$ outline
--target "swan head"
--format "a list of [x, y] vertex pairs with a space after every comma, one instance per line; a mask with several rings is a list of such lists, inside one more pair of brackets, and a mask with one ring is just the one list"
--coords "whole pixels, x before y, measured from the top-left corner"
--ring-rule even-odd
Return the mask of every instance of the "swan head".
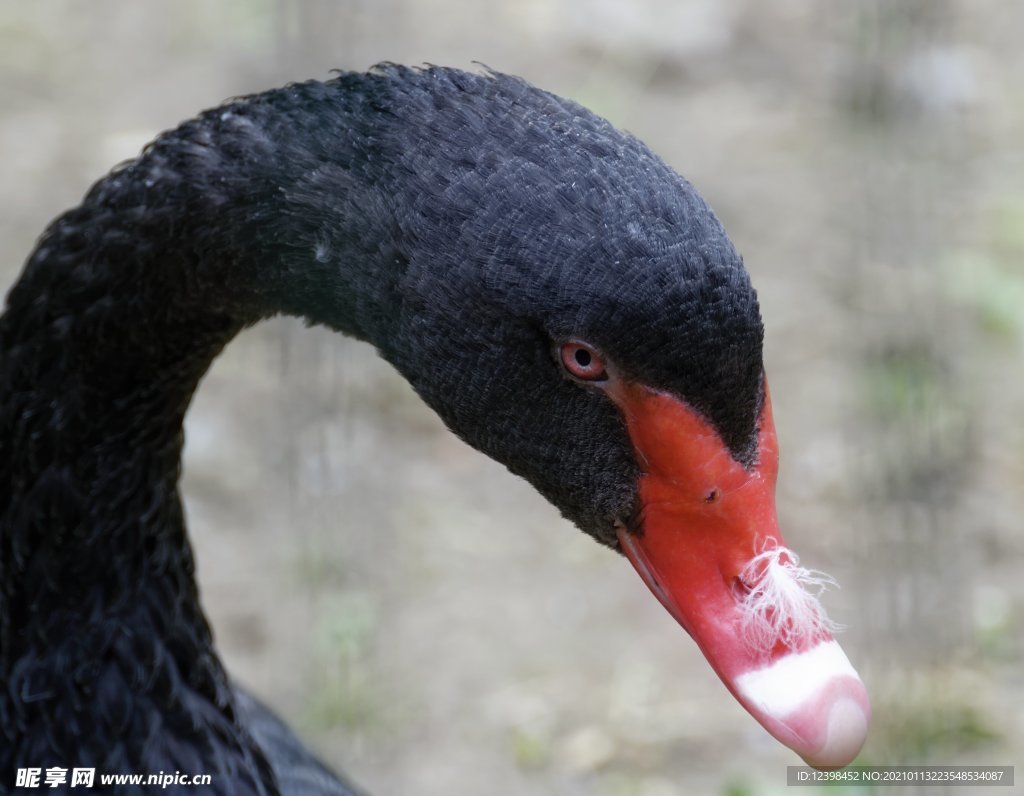
[[865, 688], [838, 646], [813, 591], [825, 581], [801, 568], [780, 534], [774, 506], [778, 448], [762, 360], [763, 327], [757, 298], [743, 263], [718, 220], [696, 190], [641, 143], [585, 110], [510, 77], [430, 70], [406, 73], [376, 99], [398, 123], [385, 122], [372, 141], [387, 167], [375, 167], [374, 180], [392, 232], [386, 255], [397, 263], [379, 289], [388, 299], [364, 323], [384, 332], [369, 335], [455, 433], [526, 479], [586, 533], [625, 554], [654, 593], [694, 639], [731, 692], [765, 728], [815, 766], [842, 766], [854, 759], [864, 739], [870, 712]]

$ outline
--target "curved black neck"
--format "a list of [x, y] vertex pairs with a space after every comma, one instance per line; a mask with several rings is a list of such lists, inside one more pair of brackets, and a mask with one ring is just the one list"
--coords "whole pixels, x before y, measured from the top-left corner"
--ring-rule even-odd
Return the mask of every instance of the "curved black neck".
[[79, 207], [58, 219], [40, 240], [0, 319], [0, 677], [0, 770], [17, 760], [33, 766], [115, 763], [128, 770], [250, 771], [262, 782], [260, 755], [233, 713], [231, 692], [200, 609], [178, 493], [183, 418], [195, 388], [217, 353], [240, 329], [274, 313], [294, 314], [373, 343], [457, 434], [531, 482], [569, 518], [600, 541], [616, 546], [614, 522], [636, 510], [637, 463], [620, 413], [604, 396], [569, 383], [551, 357], [554, 342], [581, 336], [614, 361], [631, 363], [630, 377], [683, 398], [708, 416], [737, 457], [755, 440], [761, 382], [761, 321], [754, 292], [725, 231], [692, 187], [636, 141], [576, 106], [507, 77], [393, 67], [381, 74], [347, 75], [252, 96], [204, 114], [161, 137], [140, 157], [97, 184]]
[[[178, 492], [183, 419], [196, 385], [220, 350], [242, 328], [277, 312], [299, 313], [366, 338], [387, 321], [380, 307], [390, 282], [380, 263], [396, 265], [401, 259], [375, 245], [373, 257], [362, 254], [377, 222], [366, 210], [374, 198], [347, 174], [331, 173], [331, 204], [317, 196], [327, 166], [317, 154], [330, 148], [338, 162], [338, 136], [352, 133], [353, 119], [316, 110], [323, 83], [274, 91], [212, 111], [161, 137], [144, 156], [97, 183], [80, 206], [57, 220], [44, 235], [10, 294], [0, 325], [0, 681], [5, 682], [0, 711], [0, 764], [103, 765], [103, 755], [118, 754], [135, 766], [174, 771], [173, 744], [140, 741], [137, 749], [110, 750], [107, 739], [150, 736], [205, 724], [217, 738], [234, 734], [230, 691], [199, 604]], [[257, 770], [264, 763], [243, 734], [225, 743]], [[75, 728], [75, 712], [84, 698], [98, 727]], [[354, 270], [373, 269], [376, 279], [339, 274], [339, 261]], [[78, 758], [60, 758], [61, 737]], [[352, 188], [339, 197], [338, 184]]]

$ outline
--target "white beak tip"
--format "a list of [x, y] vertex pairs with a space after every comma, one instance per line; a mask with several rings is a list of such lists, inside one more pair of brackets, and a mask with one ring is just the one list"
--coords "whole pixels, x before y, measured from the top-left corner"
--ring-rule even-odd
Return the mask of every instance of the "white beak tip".
[[861, 701], [848, 698], [841, 698], [836, 700], [830, 709], [825, 730], [825, 740], [821, 747], [812, 754], [801, 754], [808, 765], [820, 769], [836, 769], [850, 764], [856, 757], [865, 743], [869, 722], [869, 718]]

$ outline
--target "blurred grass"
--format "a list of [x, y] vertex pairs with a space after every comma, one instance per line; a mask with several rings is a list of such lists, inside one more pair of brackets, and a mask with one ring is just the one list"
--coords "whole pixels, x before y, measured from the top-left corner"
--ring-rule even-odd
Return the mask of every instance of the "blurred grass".
[[981, 329], [991, 337], [992, 341], [1020, 349], [1024, 348], [1024, 246], [1024, 195], [1014, 195], [1002, 199], [989, 213], [985, 225], [987, 232], [976, 246], [952, 253], [945, 264], [949, 298], [973, 310]]
[[359, 727], [362, 732], [373, 733], [377, 720], [375, 697], [377, 690], [374, 685], [369, 653], [378, 620], [378, 611], [373, 596], [363, 592], [334, 594], [318, 612], [319, 616], [314, 632], [313, 657], [309, 667], [312, 672], [314, 685], [307, 708], [307, 724], [316, 731], [340, 725], [347, 728]]

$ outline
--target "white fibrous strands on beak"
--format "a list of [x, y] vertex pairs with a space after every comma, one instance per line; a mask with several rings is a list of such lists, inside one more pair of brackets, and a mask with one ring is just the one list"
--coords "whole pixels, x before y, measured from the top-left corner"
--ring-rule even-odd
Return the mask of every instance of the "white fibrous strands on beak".
[[796, 650], [817, 640], [825, 633], [834, 633], [842, 628], [828, 618], [819, 600], [820, 595], [828, 588], [838, 588], [838, 583], [825, 573], [800, 567], [798, 556], [787, 548], [773, 544], [754, 556], [741, 571], [740, 578], [744, 592], [739, 599], [742, 632], [747, 643], [757, 652], [768, 653], [779, 642], [792, 649]]

